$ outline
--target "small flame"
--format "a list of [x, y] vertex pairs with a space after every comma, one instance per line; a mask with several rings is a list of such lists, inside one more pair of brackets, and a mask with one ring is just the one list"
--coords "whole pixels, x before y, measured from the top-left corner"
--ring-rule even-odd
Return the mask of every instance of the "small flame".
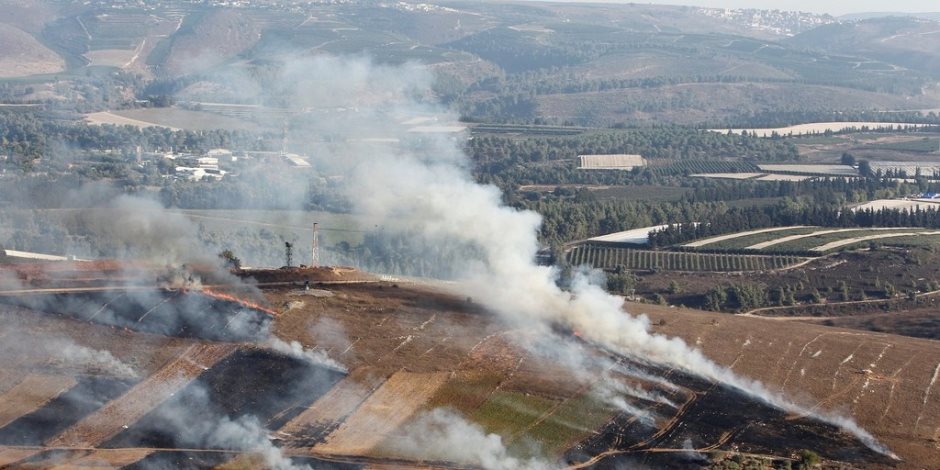
[[279, 315], [276, 311], [262, 306], [254, 302], [236, 297], [232, 295], [212, 290], [204, 287], [201, 291], [202, 294], [216, 299], [236, 303], [244, 307], [264, 312], [273, 317]]

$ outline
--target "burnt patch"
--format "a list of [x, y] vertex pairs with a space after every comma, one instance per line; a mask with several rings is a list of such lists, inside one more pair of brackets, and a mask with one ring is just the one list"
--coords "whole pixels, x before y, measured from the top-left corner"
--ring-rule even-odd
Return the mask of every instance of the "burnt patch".
[[87, 453], [87, 451], [58, 449], [52, 449], [43, 451], [25, 459], [19, 461], [11, 468], [24, 469], [47, 469], [64, 464], [70, 460], [81, 456]]
[[592, 468], [625, 468], [623, 465], [654, 468], [700, 468], [709, 451], [733, 449], [749, 454], [786, 457], [805, 449], [814, 451], [829, 460], [859, 464], [877, 464], [889, 466], [893, 463], [889, 458], [870, 449], [858, 439], [835, 426], [810, 418], [794, 417], [786, 412], [728, 386], [711, 382], [689, 374], [660, 370], [654, 375], [666, 378], [689, 393], [691, 398], [677, 410], [663, 408], [654, 430], [638, 428], [628, 415], [618, 416], [599, 433], [585, 440], [565, 455], [568, 462], [583, 462], [606, 451], [621, 451], [596, 463]]
[[161, 334], [168, 336], [195, 338], [220, 341], [248, 341], [260, 339], [266, 335], [272, 319], [269, 314], [234, 302], [205, 295], [195, 291], [165, 290], [156, 289], [58, 294], [26, 295], [0, 298], [0, 302], [5, 302], [41, 311], [106, 325], [115, 326], [141, 332]]
[[156, 452], [130, 465], [123, 467], [126, 470], [164, 470], [187, 469], [197, 469], [214, 468], [225, 463], [232, 458], [232, 454], [228, 453], [212, 452], [193, 452], [171, 451], [165, 451], [161, 452]]
[[15, 420], [0, 430], [0, 444], [13, 445], [39, 445], [62, 432], [111, 400], [121, 395], [133, 386], [136, 380], [96, 376], [79, 376], [76, 385], [38, 409]]
[[112, 448], [133, 447], [182, 448], [233, 448], [225, 440], [220, 429], [236, 427], [237, 431], [268, 438], [261, 429], [275, 429], [297, 415], [336, 384], [345, 374], [338, 371], [259, 349], [239, 350], [216, 365], [167, 401], [103, 445]]

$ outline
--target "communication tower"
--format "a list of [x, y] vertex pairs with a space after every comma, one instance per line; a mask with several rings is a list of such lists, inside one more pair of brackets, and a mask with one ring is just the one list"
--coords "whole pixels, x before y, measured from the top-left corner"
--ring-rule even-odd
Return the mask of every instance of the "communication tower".
[[312, 250], [311, 267], [318, 267], [320, 260], [319, 253], [318, 230], [318, 223], [313, 223], [312, 244]]

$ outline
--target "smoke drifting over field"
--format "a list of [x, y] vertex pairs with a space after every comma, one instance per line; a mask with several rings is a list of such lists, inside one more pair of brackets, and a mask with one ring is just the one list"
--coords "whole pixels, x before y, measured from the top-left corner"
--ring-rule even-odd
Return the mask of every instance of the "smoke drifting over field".
[[[401, 123], [418, 116], [431, 116], [438, 121], [453, 122], [455, 117], [429, 101], [431, 76], [420, 68], [378, 66], [362, 61], [322, 57], [292, 61], [283, 74], [288, 83], [295, 83], [297, 105], [316, 104], [320, 100], [356, 111], [330, 122], [311, 121], [307, 136], [341, 133], [346, 139], [326, 146], [319, 155], [333, 167], [341, 163], [345, 170], [347, 196], [356, 210], [391, 231], [417, 230], [428, 241], [463, 246], [476, 255], [460, 267], [467, 295], [522, 326], [551, 323], [563, 324], [619, 353], [675, 367], [736, 387], [779, 407], [820, 418], [855, 434], [875, 449], [886, 452], [872, 436], [847, 419], [811, 413], [766, 390], [761, 384], [737, 376], [728, 369], [718, 366], [679, 339], [652, 334], [647, 317], [630, 315], [622, 310], [622, 299], [605, 293], [589, 276], [576, 275], [569, 292], [557, 287], [557, 270], [533, 263], [538, 248], [537, 231], [541, 220], [537, 214], [506, 207], [497, 188], [474, 182], [457, 136], [406, 132]], [[398, 143], [358, 145], [354, 142], [389, 136], [397, 137]]]
[[[592, 273], [576, 273], [568, 291], [558, 287], [558, 270], [535, 264], [540, 216], [506, 206], [497, 187], [475, 183], [461, 147], [462, 134], [414, 131], [414, 122], [453, 123], [457, 118], [433, 102], [432, 75], [422, 67], [377, 65], [363, 59], [285, 57], [275, 80], [258, 87], [254, 102], [272, 105], [286, 103], [299, 110], [331, 110], [326, 113], [302, 113], [292, 124], [292, 140], [309, 151], [322, 174], [338, 174], [345, 183], [341, 186], [355, 213], [383, 228], [384, 233], [419, 234], [420, 242], [462, 253], [459, 264], [440, 267], [459, 276], [463, 293], [524, 330], [538, 332], [540, 339], [519, 344], [568, 366], [573, 376], [597, 369], [617, 371], [612, 359], [592, 357], [581, 346], [569, 341], [558, 341], [549, 325], [560, 325], [579, 332], [587, 340], [626, 356], [682, 369], [737, 388], [776, 406], [827, 421], [853, 433], [874, 449], [887, 453], [871, 436], [848, 419], [806, 411], [760, 385], [720, 367], [680, 340], [651, 333], [649, 319], [624, 313], [621, 298], [605, 293]], [[86, 223], [103, 237], [119, 241], [119, 255], [167, 263], [216, 262], [214, 253], [198, 242], [196, 224], [144, 198], [121, 197], [109, 204], [111, 213]], [[554, 466], [543, 462], [512, 457], [501, 439], [449, 411], [435, 410], [420, 417], [407, 428], [399, 452], [419, 458], [455, 461], [492, 469], [540, 469]], [[233, 418], [220, 414], [195, 420], [190, 410], [209, 407], [207, 395], [196, 393], [182, 409], [165, 409], [166, 430], [181, 431], [181, 441], [194, 445], [259, 452], [272, 468], [291, 468], [291, 463], [270, 441], [259, 422], [246, 416]], [[623, 398], [627, 396], [675, 408], [675, 404], [657, 391], [625, 385], [610, 375], [597, 382], [595, 393], [601, 400], [631, 414], [652, 427], [657, 417]], [[320, 352], [273, 338], [261, 344], [288, 356], [343, 372], [346, 368]], [[123, 369], [100, 352], [65, 348], [71, 360], [108, 364], [117, 371]], [[323, 324], [317, 339], [324, 344], [349, 344], [341, 327]], [[626, 371], [667, 391], [673, 386], [666, 380]], [[283, 195], [305, 195], [306, 187], [283, 187]], [[183, 303], [180, 308], [199, 316], [201, 305]], [[137, 304], [153, 304], [152, 299], [141, 298]], [[438, 262], [452, 264], [451, 257]]]

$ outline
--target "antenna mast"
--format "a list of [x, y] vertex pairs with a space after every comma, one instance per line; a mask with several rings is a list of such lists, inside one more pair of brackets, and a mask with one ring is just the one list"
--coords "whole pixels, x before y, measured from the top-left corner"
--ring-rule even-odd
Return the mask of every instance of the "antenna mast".
[[318, 223], [314, 222], [313, 224], [312, 243], [312, 250], [311, 267], [318, 267], [320, 260], [319, 252], [318, 233]]

